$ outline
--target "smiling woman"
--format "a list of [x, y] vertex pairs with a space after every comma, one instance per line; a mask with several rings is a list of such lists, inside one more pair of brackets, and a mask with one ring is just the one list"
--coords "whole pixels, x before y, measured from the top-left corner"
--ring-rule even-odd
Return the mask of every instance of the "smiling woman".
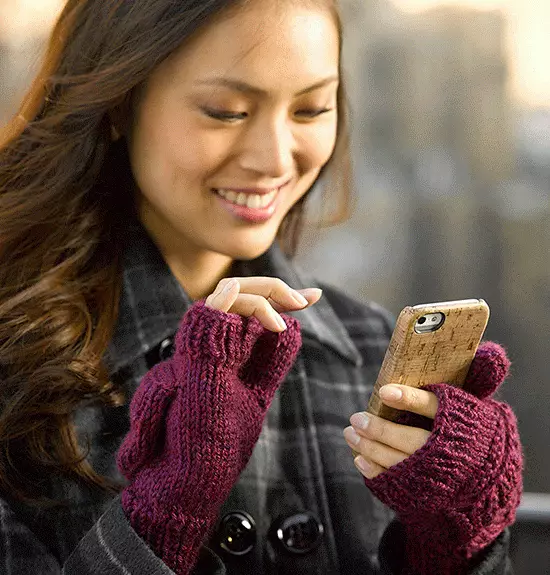
[[0, 571], [11, 573], [146, 573], [398, 575], [508, 574], [508, 531], [521, 491], [521, 454], [514, 417], [508, 407], [488, 397], [505, 378], [508, 362], [503, 350], [491, 343], [479, 350], [465, 392], [443, 383], [415, 394], [379, 395], [394, 407], [411, 412], [408, 425], [365, 418], [364, 410], [391, 333], [392, 318], [376, 304], [362, 305], [304, 273], [292, 262], [306, 201], [322, 178], [327, 202], [336, 213], [348, 210], [349, 164], [340, 21], [334, 0], [68, 0], [52, 33], [45, 61], [0, 146]]
[[[292, 11], [280, 3], [260, 13], [253, 4], [239, 17], [221, 19], [167, 58], [137, 91], [131, 105], [132, 125], [119, 130], [128, 137], [130, 162], [139, 190], [137, 203], [140, 219], [167, 256], [167, 262], [174, 274], [195, 298], [206, 294], [220, 277], [226, 276], [234, 259], [252, 259], [263, 253], [272, 244], [285, 217], [311, 188], [333, 153], [337, 138], [339, 69], [339, 36], [331, 13], [297, 5]], [[272, 194], [263, 208], [261, 195]]]

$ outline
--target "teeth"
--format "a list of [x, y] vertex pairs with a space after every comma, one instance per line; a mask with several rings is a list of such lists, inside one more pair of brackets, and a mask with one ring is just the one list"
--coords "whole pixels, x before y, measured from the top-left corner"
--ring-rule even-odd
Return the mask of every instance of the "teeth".
[[221, 190], [216, 190], [218, 194], [235, 205], [245, 206], [252, 209], [262, 209], [270, 205], [277, 194], [278, 190], [263, 195], [257, 194], [235, 193], [237, 192], [220, 189]]
[[252, 195], [247, 198], [247, 207], [254, 209], [258, 209], [261, 208], [262, 202], [262, 198], [258, 195]]
[[278, 192], [278, 190], [274, 190], [274, 191], [270, 193], [263, 196], [262, 198], [262, 202], [261, 207], [264, 208], [271, 204], [273, 201]]

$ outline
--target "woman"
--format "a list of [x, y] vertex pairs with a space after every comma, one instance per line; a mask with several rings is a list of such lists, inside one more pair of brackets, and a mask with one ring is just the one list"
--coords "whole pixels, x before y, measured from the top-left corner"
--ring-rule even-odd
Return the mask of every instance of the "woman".
[[385, 388], [384, 402], [410, 412], [408, 421], [397, 424], [366, 416], [364, 409], [391, 332], [391, 318], [375, 304], [362, 305], [302, 274], [292, 263], [305, 201], [317, 181], [324, 175], [327, 203], [341, 211], [347, 206], [348, 170], [346, 121], [340, 61], [341, 29], [333, 0], [139, 0], [129, 1], [69, 0], [52, 34], [45, 63], [3, 141], [0, 168], [2, 414], [0, 418], [1, 558], [7, 573], [403, 573], [511, 573], [507, 557], [508, 533], [521, 493], [521, 453], [514, 416], [507, 405], [489, 399], [506, 375], [508, 361], [502, 349], [490, 342], [479, 349], [464, 392], [443, 383], [415, 393], [394, 384]]

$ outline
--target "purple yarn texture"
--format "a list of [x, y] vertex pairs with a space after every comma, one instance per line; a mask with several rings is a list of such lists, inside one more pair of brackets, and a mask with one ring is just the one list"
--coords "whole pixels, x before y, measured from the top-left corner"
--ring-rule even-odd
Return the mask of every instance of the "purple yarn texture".
[[510, 363], [503, 348], [496, 343], [486, 342], [480, 346], [470, 369], [464, 390], [442, 383], [424, 387], [438, 397], [439, 405], [430, 436], [426, 444], [405, 460], [372, 479], [365, 479], [365, 483], [378, 498], [396, 512], [405, 527], [406, 539], [405, 575], [459, 575], [467, 573], [477, 554], [497, 537], [505, 527], [513, 523], [522, 492], [523, 459], [516, 418], [508, 405], [490, 398], [506, 378]]
[[276, 391], [293, 364], [301, 345], [300, 326], [295, 318], [283, 316], [288, 327], [282, 334], [265, 330], [258, 320], [225, 313], [206, 307], [202, 301], [193, 305], [183, 318], [175, 338], [175, 352], [172, 358], [153, 367], [143, 378], [130, 404], [130, 430], [118, 452], [117, 464], [129, 483], [122, 493], [122, 506], [133, 528], [171, 569], [180, 575], [189, 573], [195, 564], [201, 544], [208, 537], [218, 518], [219, 510], [249, 459], [260, 433], [266, 412]]

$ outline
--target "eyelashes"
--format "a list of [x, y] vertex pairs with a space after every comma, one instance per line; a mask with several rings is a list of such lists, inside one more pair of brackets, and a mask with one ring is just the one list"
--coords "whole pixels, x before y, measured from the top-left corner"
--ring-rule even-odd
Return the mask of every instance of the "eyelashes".
[[[202, 110], [204, 114], [211, 118], [226, 122], [234, 122], [246, 119], [250, 115], [246, 112], [239, 113], [203, 107]], [[300, 110], [296, 112], [296, 115], [303, 118], [312, 119], [323, 115], [333, 111], [335, 108], [323, 108], [319, 109], [310, 109]]]
[[235, 121], [244, 119], [249, 115], [246, 113], [236, 113], [227, 111], [219, 110], [208, 108], [202, 108], [203, 113], [209, 117], [217, 120], [226, 121]]
[[334, 108], [324, 108], [320, 109], [304, 110], [297, 112], [297, 115], [299, 115], [312, 118], [320, 116], [330, 112], [334, 110]]

